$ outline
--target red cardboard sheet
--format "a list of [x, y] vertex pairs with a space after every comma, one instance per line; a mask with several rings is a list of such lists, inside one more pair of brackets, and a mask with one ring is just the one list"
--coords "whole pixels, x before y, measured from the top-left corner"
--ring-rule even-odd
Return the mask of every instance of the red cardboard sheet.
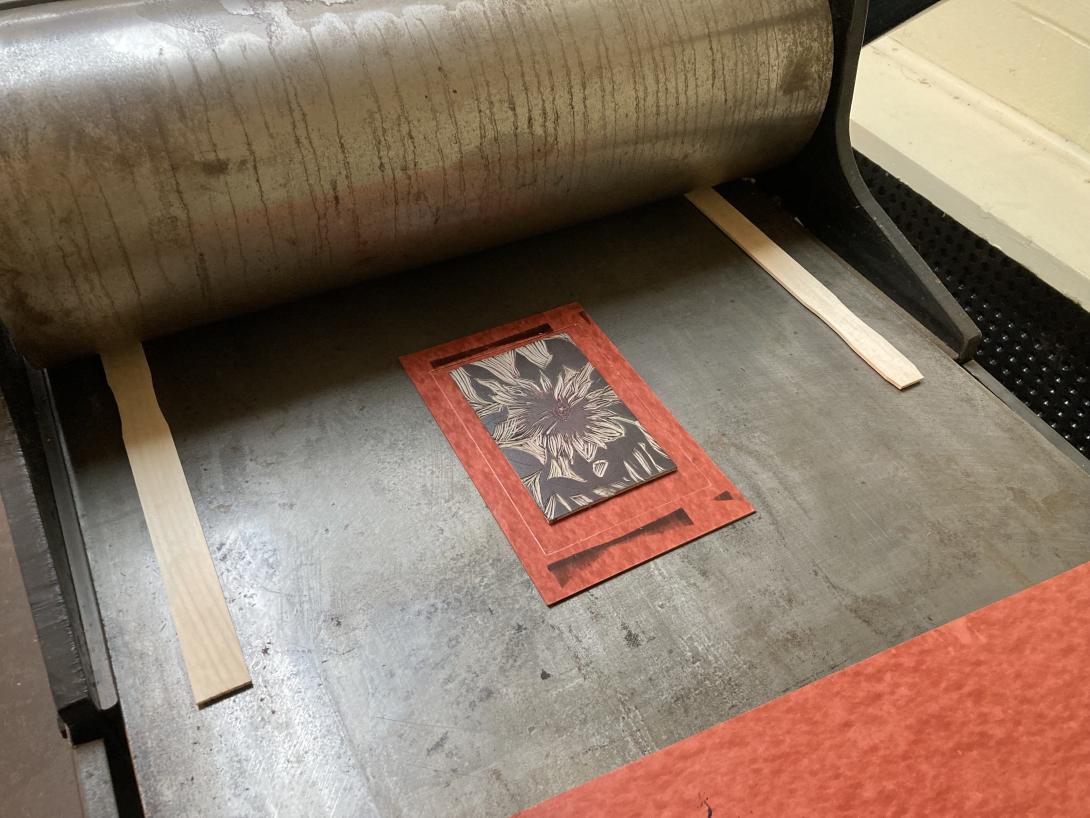
[[[687, 433], [578, 304], [571, 304], [401, 358], [402, 364], [492, 512], [546, 603], [550, 605], [630, 568], [753, 512], [752, 506]], [[531, 341], [565, 332], [676, 464], [678, 470], [553, 523], [548, 521], [450, 376], [453, 370]]]
[[523, 818], [578, 818], [609, 815], [630, 818], [725, 818], [729, 816], [1086, 816], [1090, 812], [1090, 565], [1084, 565], [902, 644], [743, 715], [698, 734], [519, 814]]

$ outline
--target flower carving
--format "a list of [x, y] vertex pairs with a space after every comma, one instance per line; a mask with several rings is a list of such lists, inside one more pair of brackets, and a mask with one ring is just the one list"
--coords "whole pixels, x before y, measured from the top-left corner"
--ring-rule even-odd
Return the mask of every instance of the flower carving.
[[677, 469], [673, 462], [568, 336], [557, 334], [463, 366], [451, 372], [454, 381], [550, 522]]

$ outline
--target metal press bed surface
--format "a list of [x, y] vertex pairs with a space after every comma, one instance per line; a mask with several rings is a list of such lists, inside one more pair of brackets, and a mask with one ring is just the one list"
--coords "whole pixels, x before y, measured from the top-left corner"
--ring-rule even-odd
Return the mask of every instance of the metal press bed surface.
[[[1090, 559], [1090, 478], [961, 368], [916, 322], [759, 195], [742, 184], [727, 190], [734, 202], [922, 370], [926, 380], [903, 394], [893, 389], [684, 200], [674, 200], [449, 263], [149, 343], [151, 367], [254, 679], [253, 689], [199, 711], [194, 708], [111, 401], [96, 363], [79, 363], [54, 372], [83, 528], [141, 791], [149, 815], [438, 815], [503, 816], [729, 718], [874, 653]], [[673, 413], [758, 509], [755, 514], [549, 609], [545, 606], [396, 359], [400, 355], [572, 301], [582, 303]]]

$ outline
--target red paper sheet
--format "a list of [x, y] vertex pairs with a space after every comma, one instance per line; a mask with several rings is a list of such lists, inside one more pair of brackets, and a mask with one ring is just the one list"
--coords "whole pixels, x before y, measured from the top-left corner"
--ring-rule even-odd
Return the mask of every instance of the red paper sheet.
[[[550, 605], [617, 574], [753, 512], [753, 508], [668, 411], [579, 304], [572, 304], [403, 357], [401, 362], [512, 545], [545, 602]], [[459, 390], [450, 374], [455, 368], [556, 333], [566, 333], [676, 463], [677, 471], [550, 524]]]
[[1085, 565], [895, 647], [732, 720], [698, 734], [519, 814], [523, 818], [578, 818], [609, 815], [630, 818], [725, 818], [729, 816], [1086, 816], [1090, 812], [1090, 565]]

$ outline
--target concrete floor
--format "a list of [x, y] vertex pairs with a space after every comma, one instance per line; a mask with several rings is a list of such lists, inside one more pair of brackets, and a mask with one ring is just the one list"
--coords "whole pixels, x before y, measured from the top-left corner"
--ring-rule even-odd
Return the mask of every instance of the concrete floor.
[[0, 723], [3, 727], [3, 740], [0, 744], [0, 814], [7, 818], [66, 818], [84, 815], [78, 782], [74, 750], [58, 729], [57, 717], [30, 609], [5, 514], [0, 503]]

